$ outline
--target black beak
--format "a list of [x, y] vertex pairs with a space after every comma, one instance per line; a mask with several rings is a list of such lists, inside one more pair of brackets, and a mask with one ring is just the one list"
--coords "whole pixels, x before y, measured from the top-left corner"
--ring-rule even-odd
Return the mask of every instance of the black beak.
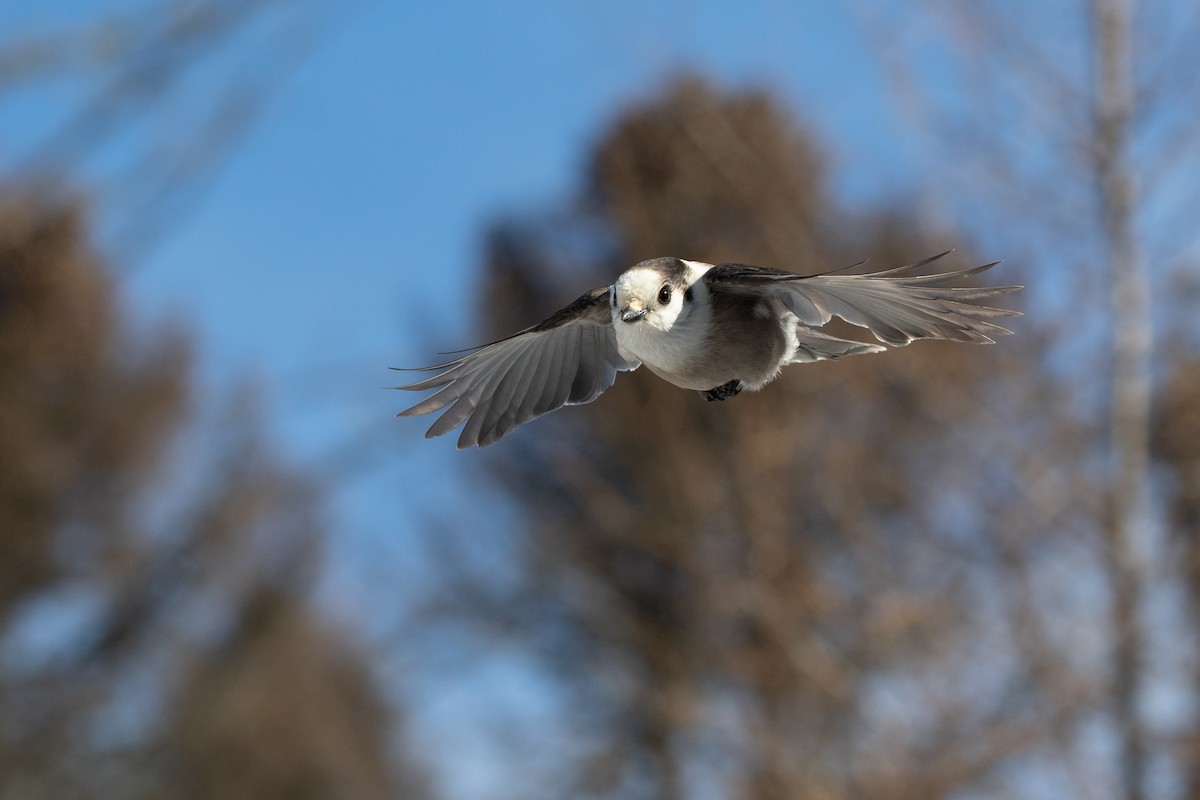
[[632, 323], [642, 319], [646, 316], [647, 312], [645, 309], [634, 311], [627, 309], [621, 312], [620, 316], [622, 320], [627, 323]]

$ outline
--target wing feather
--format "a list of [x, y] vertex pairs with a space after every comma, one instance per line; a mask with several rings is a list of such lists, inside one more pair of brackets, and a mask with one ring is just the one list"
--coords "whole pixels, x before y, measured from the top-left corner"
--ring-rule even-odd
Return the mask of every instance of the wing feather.
[[[607, 369], [607, 361], [594, 360], [581, 357], [571, 387], [567, 402], [571, 405], [585, 404], [592, 401], [607, 387], [604, 380]], [[596, 331], [580, 331], [579, 335], [585, 340], [585, 345], [579, 352], [594, 352], [596, 345]]]
[[564, 405], [567, 395], [563, 385], [565, 383], [558, 377], [563, 374], [568, 352], [567, 343], [561, 338], [556, 338], [552, 344], [552, 358], [547, 365], [547, 379], [541, 396], [531, 412], [532, 416], [537, 416]]
[[994, 337], [1012, 332], [988, 320], [1021, 315], [1017, 311], [969, 303], [1018, 290], [1020, 286], [978, 287], [941, 285], [947, 282], [961, 281], [991, 269], [997, 262], [962, 270], [915, 276], [908, 273], [947, 255], [943, 253], [923, 261], [875, 273], [848, 275], [831, 273], [812, 276], [802, 276], [773, 269], [734, 264], [716, 266], [705, 273], [704, 279], [711, 292], [775, 297], [806, 326], [821, 327], [835, 316], [870, 331], [878, 340], [893, 346], [903, 346], [917, 339], [941, 339], [990, 344]]
[[462, 357], [417, 371], [437, 371], [435, 375], [395, 388], [407, 391], [437, 390], [434, 394], [400, 412], [397, 416], [411, 416], [442, 412], [426, 433], [427, 438], [443, 435], [466, 422], [457, 442], [460, 448], [493, 444], [519, 425], [568, 404], [590, 403], [612, 384], [617, 371], [635, 370], [641, 363], [623, 358], [618, 351], [608, 306], [608, 286], [591, 291], [531, 328], [471, 351]]
[[464, 427], [459, 442], [459, 446], [468, 446], [488, 437], [498, 425], [510, 416], [514, 405], [513, 399], [519, 388], [522, 392], [529, 391], [525, 376], [533, 367], [536, 372], [537, 359], [525, 357], [510, 357], [510, 366], [505, 370], [494, 369], [488, 385], [479, 389], [477, 408]]

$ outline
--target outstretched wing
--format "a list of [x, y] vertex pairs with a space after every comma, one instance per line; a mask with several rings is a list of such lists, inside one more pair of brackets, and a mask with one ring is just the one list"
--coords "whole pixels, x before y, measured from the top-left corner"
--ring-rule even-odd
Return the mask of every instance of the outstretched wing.
[[627, 360], [619, 354], [608, 308], [609, 287], [594, 289], [539, 324], [452, 361], [419, 370], [439, 372], [426, 380], [393, 388], [410, 391], [440, 390], [396, 416], [423, 415], [447, 409], [426, 433], [426, 439], [442, 435], [467, 421], [457, 443], [459, 449], [492, 444], [521, 424], [560, 407], [591, 402], [614, 383], [616, 372], [636, 369], [641, 362]]
[[1021, 286], [979, 287], [958, 287], [942, 285], [978, 274], [995, 266], [995, 262], [970, 269], [920, 276], [911, 274], [916, 270], [946, 255], [949, 251], [923, 261], [876, 273], [849, 275], [831, 273], [812, 276], [801, 276], [779, 270], [734, 264], [716, 265], [703, 275], [710, 292], [754, 295], [777, 298], [806, 325], [820, 328], [834, 316], [869, 330], [880, 342], [899, 347], [918, 339], [943, 339], [991, 344], [994, 336], [1012, 333], [989, 320], [1002, 317], [1019, 316], [1021, 312], [974, 304], [978, 300], [1015, 291]]

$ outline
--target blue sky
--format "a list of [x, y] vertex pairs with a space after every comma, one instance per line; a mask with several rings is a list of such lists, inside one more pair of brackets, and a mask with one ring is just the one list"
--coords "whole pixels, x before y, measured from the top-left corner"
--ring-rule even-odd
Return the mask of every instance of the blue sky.
[[[425, 421], [392, 419], [407, 398], [380, 389], [394, 382], [386, 367], [424, 364], [435, 350], [467, 346], [477, 339], [472, 318], [484, 226], [495, 217], [550, 207], [573, 192], [589, 147], [630, 101], [654, 95], [674, 74], [696, 70], [725, 85], [771, 86], [822, 135], [834, 160], [834, 188], [848, 204], [903, 191], [913, 170], [850, 13], [836, 3], [616, 2], [399, 3], [378, 1], [348, 5], [297, 68], [289, 72], [250, 132], [225, 160], [202, 202], [134, 265], [122, 264], [124, 296], [141, 321], [180, 321], [196, 335], [202, 388], [213, 399], [247, 376], [257, 380], [273, 438], [296, 459], [330, 474], [332, 535], [327, 601], [340, 617], [367, 619], [366, 609], [402, 608], [403, 586], [420, 585], [421, 561], [412, 536], [447, 503], [459, 504], [476, 452], [454, 452], [453, 437], [425, 442]], [[488, 779], [488, 742], [463, 739], [481, 695], [536, 711], [545, 695], [530, 689], [537, 680], [519, 665], [494, 668], [417, 712], [418, 721], [467, 747], [479, 747], [479, 769], [446, 778], [461, 796], [475, 796]], [[37, 140], [71, 91], [53, 85], [0, 106], [0, 170]], [[16, 37], [103, 7], [80, 0], [34, 4], [0, 1], [0, 35]], [[341, 458], [349, 442], [369, 442], [369, 459]], [[481, 532], [495, 526], [495, 515], [475, 511]], [[574, 297], [581, 287], [563, 286], [563, 299]]]
[[[1061, 236], [1049, 221], [1014, 219], [1046, 211], [1046, 197], [1033, 197], [1004, 220], [989, 186], [969, 187], [973, 175], [899, 117], [855, 14], [880, 13], [871, 28], [886, 38], [904, 18], [906, 35], [922, 27], [903, 3], [726, 2], [428, 2], [296, 0], [315, 46], [275, 87], [261, 116], [220, 164], [197, 205], [133, 262], [120, 260], [121, 290], [138, 324], [175, 320], [195, 334], [201, 391], [212, 407], [241, 380], [256, 380], [271, 439], [297, 462], [330, 478], [330, 557], [320, 599], [346, 628], [357, 626], [375, 643], [389, 640], [412, 597], [429, 584], [418, 536], [443, 521], [446, 506], [496, 570], [503, 569], [504, 528], [520, 523], [495, 490], [477, 483], [478, 452], [455, 452], [453, 436], [425, 442], [426, 420], [392, 418], [410, 397], [380, 389], [396, 381], [386, 367], [426, 364], [435, 351], [468, 346], [479, 339], [472, 320], [484, 227], [497, 217], [549, 209], [571, 197], [589, 149], [629, 102], [654, 96], [675, 74], [694, 70], [726, 86], [766, 85], [817, 133], [831, 157], [832, 188], [848, 206], [870, 206], [913, 194], [923, 203], [961, 203], [963, 217], [975, 213], [975, 236], [1007, 243], [1002, 255], [1032, 283], [1029, 297], [1071, 312], [1073, 366], [1092, 382], [1098, 329], [1079, 320], [1104, 285], [1081, 253], [1092, 243]], [[557, 736], [553, 687], [519, 654], [501, 652], [470, 669], [446, 668], [446, 653], [410, 653], [397, 646], [380, 658], [382, 675], [402, 678], [387, 688], [403, 695], [425, 755], [444, 758], [452, 743], [456, 768], [440, 774], [452, 797], [483, 797], [515, 753], [550, 752]], [[0, 92], [0, 180], [80, 98], [76, 84], [55, 80]], [[0, 43], [117, 8], [139, 8], [160, 0], [0, 0]], [[1059, 66], [1083, 68], [1083, 53], [1057, 49], [1056, 26], [1031, 13], [1020, 20], [1052, 41]], [[1024, 166], [1057, 170], [1062, 154], [1027, 136]], [[102, 231], [120, 203], [98, 179], [92, 184]], [[160, 136], [185, 136], [188, 117], [176, 109], [155, 119]], [[961, 86], [938, 83], [936, 53], [922, 76], [950, 107]], [[1173, 163], [1176, 196], [1195, 172], [1195, 159]], [[933, 182], [957, 170], [959, 194], [940, 193]], [[81, 172], [88, 179], [104, 174], [105, 157]], [[271, 57], [249, 46], [247, 64]], [[564, 302], [586, 287], [564, 285]], [[200, 77], [212, 81], [236, 59]], [[937, 30], [917, 30], [914, 36], [937, 39]]]
[[[387, 367], [426, 364], [434, 351], [475, 343], [472, 312], [484, 226], [498, 216], [549, 208], [572, 193], [589, 149], [630, 101], [651, 97], [681, 71], [699, 71], [726, 85], [770, 85], [822, 134], [836, 166], [834, 186], [848, 202], [885, 195], [906, 185], [906, 160], [851, 15], [836, 4], [764, 3], [735, 9], [727, 3], [457, 3], [401, 4], [375, 0], [315, 10], [315, 47], [276, 87], [263, 114], [225, 160], [200, 203], [135, 263], [120, 263], [124, 293], [140, 319], [180, 321], [196, 334], [203, 387], [216, 397], [237, 381], [253, 376], [262, 389], [264, 410], [278, 444], [302, 461], [329, 470], [338, 484], [333, 496], [338, 542], [348, 542], [335, 570], [350, 576], [360, 567], [411, 559], [403, 531], [454, 498], [476, 453], [456, 453], [451, 439], [424, 442], [425, 420], [392, 419], [408, 398], [379, 389], [395, 382]], [[23, 153], [43, 132], [69, 91], [53, 85], [0, 108], [0, 152]], [[0, 30], [35, 32], [102, 8], [140, 5], [69, 2], [22, 7], [0, 1]], [[341, 455], [359, 453], [347, 442], [369, 442], [370, 464], [350, 470]], [[563, 300], [576, 296], [580, 287], [563, 286]]]
[[[247, 368], [330, 378], [326, 357], [347, 364], [358, 358], [404, 363], [427, 358], [427, 343], [405, 327], [437, 324], [445, 335], [470, 338], [469, 301], [483, 224], [496, 215], [542, 207], [560, 200], [571, 190], [587, 148], [629, 99], [649, 96], [677, 71], [698, 68], [730, 83], [770, 82], [820, 113], [820, 127], [859, 139], [845, 148], [857, 151], [880, 100], [850, 64], [856, 59], [849, 21], [839, 16], [811, 16], [770, 4], [755, 14], [730, 14], [721, 3], [644, 14], [632, 3], [606, 12], [581, 4], [424, 4], [415, 12], [379, 2], [360, 6], [292, 76], [248, 139], [224, 167], [222, 177], [202, 208], [140, 267], [129, 288], [138, 307], [195, 316], [211, 357]], [[868, 182], [861, 174], [844, 176], [848, 185]]]
[[[775, 86], [828, 140], [834, 155], [857, 154], [836, 176], [845, 195], [867, 197], [904, 180], [897, 144], [887, 133], [886, 106], [864, 61], [851, 17], [831, 4], [766, 3], [736, 10], [720, 2], [643, 4], [466, 3], [406, 4], [377, 2], [352, 3], [298, 68], [287, 75], [259, 120], [226, 160], [204, 202], [134, 265], [121, 264], [128, 298], [146, 318], [172, 317], [191, 325], [199, 336], [207, 376], [222, 380], [251, 372], [263, 376], [273, 414], [299, 451], [339, 439], [332, 419], [309, 425], [307, 415], [339, 410], [348, 395], [375, 412], [398, 403], [394, 395], [363, 390], [391, 379], [380, 367], [425, 361], [431, 340], [459, 346], [472, 342], [471, 296], [484, 224], [500, 215], [544, 208], [569, 196], [590, 146], [629, 101], [653, 95], [673, 74], [696, 69], [724, 83]], [[32, 123], [65, 97], [48, 90], [0, 108], [0, 151], [18, 159], [45, 128]], [[70, 8], [94, 13], [97, 4], [76, 1], [22, 7], [0, 0], [0, 28], [17, 34], [69, 19]], [[420, 432], [420, 421], [386, 422], [387, 429]]]

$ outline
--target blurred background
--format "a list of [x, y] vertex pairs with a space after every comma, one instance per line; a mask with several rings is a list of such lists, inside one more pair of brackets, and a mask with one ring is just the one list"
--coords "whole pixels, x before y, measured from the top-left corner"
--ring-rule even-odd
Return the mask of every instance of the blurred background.
[[[55, 798], [653, 798], [657, 799], [1200, 798], [1200, 44], [1200, 5], [1182, 0], [792, 3], [402, 3], [305, 0], [0, 0], [0, 800]], [[928, 341], [879, 357], [790, 369], [765, 392], [710, 406], [642, 371], [623, 377], [599, 403], [546, 416], [485, 451], [454, 452], [452, 438], [423, 441], [427, 419], [402, 419], [391, 366], [412, 366], [532, 323], [643, 258], [670, 255], [816, 272], [868, 258], [880, 269], [953, 248], [952, 267], [1005, 259], [988, 280], [1025, 285], [1014, 335], [987, 349]]]

